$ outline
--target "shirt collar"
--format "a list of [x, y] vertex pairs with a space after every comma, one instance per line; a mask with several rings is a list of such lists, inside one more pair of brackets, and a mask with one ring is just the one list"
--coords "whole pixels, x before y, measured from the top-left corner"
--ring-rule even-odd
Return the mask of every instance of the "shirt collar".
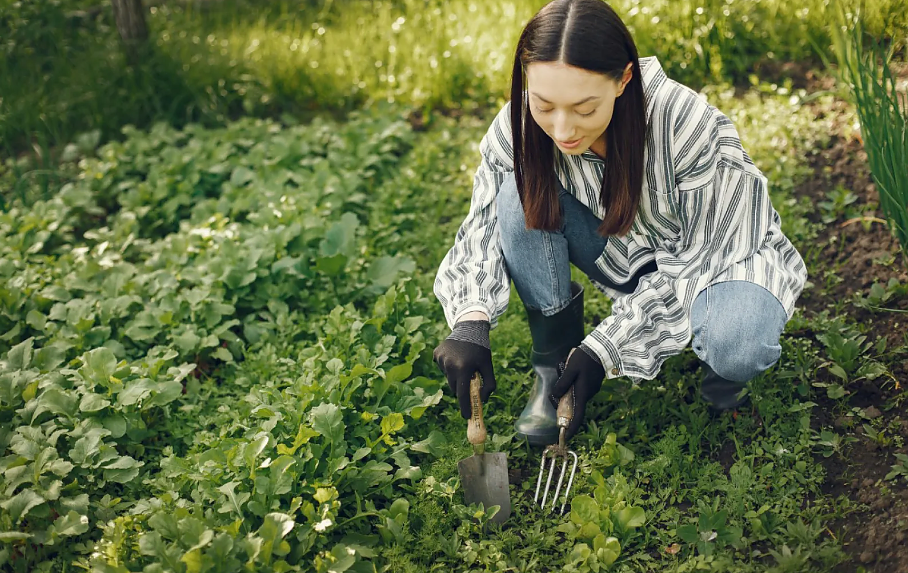
[[664, 85], [668, 78], [658, 60], [655, 56], [639, 58], [639, 65], [641, 72], [641, 79], [643, 86], [645, 102], [646, 116], [646, 122], [649, 123], [655, 104], [656, 98], [656, 94], [660, 88]]

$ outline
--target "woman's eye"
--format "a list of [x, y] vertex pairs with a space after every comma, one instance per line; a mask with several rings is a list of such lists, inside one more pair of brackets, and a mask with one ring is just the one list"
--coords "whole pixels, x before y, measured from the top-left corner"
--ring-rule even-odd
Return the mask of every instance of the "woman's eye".
[[582, 117], [588, 117], [592, 115], [597, 111], [595, 109], [587, 113], [577, 113]]
[[536, 107], [536, 111], [540, 113], [548, 113], [552, 111], [551, 109], [542, 109], [538, 107]]

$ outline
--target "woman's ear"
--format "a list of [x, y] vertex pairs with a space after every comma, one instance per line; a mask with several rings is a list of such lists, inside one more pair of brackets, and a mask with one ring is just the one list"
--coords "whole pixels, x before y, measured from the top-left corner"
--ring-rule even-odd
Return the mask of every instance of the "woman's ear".
[[617, 94], [617, 96], [621, 96], [632, 77], [633, 63], [629, 62], [625, 68], [619, 87]]

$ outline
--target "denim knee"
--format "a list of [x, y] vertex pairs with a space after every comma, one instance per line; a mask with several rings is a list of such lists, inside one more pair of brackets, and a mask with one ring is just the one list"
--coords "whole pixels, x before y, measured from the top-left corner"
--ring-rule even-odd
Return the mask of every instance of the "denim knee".
[[693, 348], [700, 359], [711, 367], [717, 375], [732, 382], [745, 383], [774, 365], [781, 356], [780, 336], [787, 319], [784, 309], [775, 297], [761, 287], [741, 281], [734, 281], [715, 285], [699, 295], [692, 310]]
[[701, 357], [720, 377], [730, 381], [745, 383], [769, 368], [777, 362], [781, 354], [781, 348], [778, 337], [768, 333], [761, 333], [758, 328], [733, 320], [717, 320], [708, 325], [709, 330], [706, 341], [701, 341], [700, 349], [705, 351]]

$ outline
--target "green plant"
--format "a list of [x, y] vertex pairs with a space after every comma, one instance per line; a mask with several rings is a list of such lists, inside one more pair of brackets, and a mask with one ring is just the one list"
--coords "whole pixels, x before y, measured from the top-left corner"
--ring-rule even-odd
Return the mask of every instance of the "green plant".
[[893, 437], [887, 435], [886, 428], [874, 428], [871, 424], [863, 423], [862, 427], [865, 436], [879, 447], [884, 448], [891, 446], [894, 442]]
[[861, 291], [855, 292], [855, 305], [861, 308], [877, 312], [881, 311], [890, 312], [908, 312], [906, 309], [900, 309], [888, 308], [884, 305], [905, 296], [908, 292], [908, 285], [901, 284], [897, 278], [893, 277], [884, 286], [876, 281], [872, 284], [866, 297]]
[[901, 245], [903, 253], [908, 257], [908, 174], [905, 167], [908, 163], [908, 94], [901, 91], [889, 63], [893, 53], [892, 47], [887, 48], [884, 42], [872, 40], [869, 48], [865, 48], [865, 25], [860, 8], [851, 12], [842, 4], [837, 4], [837, 16], [832, 25], [832, 32], [834, 51], [841, 79], [849, 88], [859, 116], [863, 141], [872, 173], [880, 195], [880, 206], [888, 221], [890, 229]]
[[824, 213], [821, 218], [824, 223], [828, 224], [843, 218], [850, 218], [855, 211], [851, 207], [859, 198], [852, 191], [840, 186], [826, 193], [827, 200], [818, 202], [817, 205], [822, 209]]
[[895, 455], [898, 463], [891, 465], [891, 470], [885, 477], [886, 480], [895, 480], [901, 477], [908, 481], [908, 455], [897, 453]]
[[846, 444], [846, 439], [834, 432], [827, 430], [821, 430], [816, 443], [824, 448], [822, 451], [823, 456], [828, 458], [834, 454], [842, 455], [845, 442]]
[[[408, 456], [436, 452], [443, 440], [437, 432], [411, 442], [400, 435], [442, 398], [438, 382], [419, 376], [426, 338], [435, 337], [427, 297], [400, 275], [413, 265], [406, 257], [368, 252], [365, 188], [380, 184], [405, 150], [410, 132], [399, 119], [362, 117], [344, 126], [322, 122], [290, 129], [273, 122], [240, 121], [219, 132], [192, 126], [182, 133], [161, 124], [148, 134], [128, 129], [126, 141], [108, 143], [77, 165], [63, 165], [70, 178], [47, 198], [25, 202], [19, 194], [0, 217], [4, 286], [0, 310], [5, 358], [0, 363], [0, 413], [4, 421], [0, 470], [0, 529], [11, 544], [0, 555], [16, 572], [48, 569], [54, 562], [78, 562], [101, 569], [121, 563], [187, 563], [206, 558], [226, 572], [242, 560], [282, 568], [291, 547], [324, 565], [349, 556], [330, 539], [309, 543], [343, 519], [346, 526], [373, 519], [376, 533], [391, 544], [399, 541], [407, 511], [381, 495], [421, 475]], [[82, 553], [90, 538], [104, 549], [93, 557]], [[140, 501], [145, 509], [128, 516], [123, 512]], [[227, 432], [198, 431], [210, 426]], [[235, 407], [219, 408], [218, 399]]]
[[591, 477], [596, 485], [592, 496], [586, 495], [575, 495], [571, 501], [570, 521], [557, 528], [577, 541], [569, 556], [565, 571], [606, 571], [621, 555], [622, 540], [625, 544], [635, 529], [640, 527], [646, 522], [645, 513], [642, 508], [628, 504], [626, 500], [628, 485], [622, 474], [616, 474], [606, 480], [600, 472], [594, 470]]
[[708, 556], [724, 546], [737, 544], [742, 536], [742, 531], [740, 527], [731, 526], [727, 524], [728, 514], [726, 510], [717, 510], [718, 499], [712, 508], [703, 508], [696, 523], [682, 525], [677, 528], [677, 535], [688, 544], [695, 545], [700, 554]]
[[[830, 360], [823, 364], [833, 374], [846, 383], [863, 378], [874, 380], [886, 372], [885, 367], [875, 360], [869, 358], [868, 353], [873, 346], [867, 339], [866, 335], [861, 334], [840, 320], [840, 318], [830, 322], [826, 331], [816, 336], [824, 345]], [[826, 387], [830, 398], [836, 399], [844, 396], [844, 389], [838, 385], [832, 385], [816, 381], [813, 386]]]

